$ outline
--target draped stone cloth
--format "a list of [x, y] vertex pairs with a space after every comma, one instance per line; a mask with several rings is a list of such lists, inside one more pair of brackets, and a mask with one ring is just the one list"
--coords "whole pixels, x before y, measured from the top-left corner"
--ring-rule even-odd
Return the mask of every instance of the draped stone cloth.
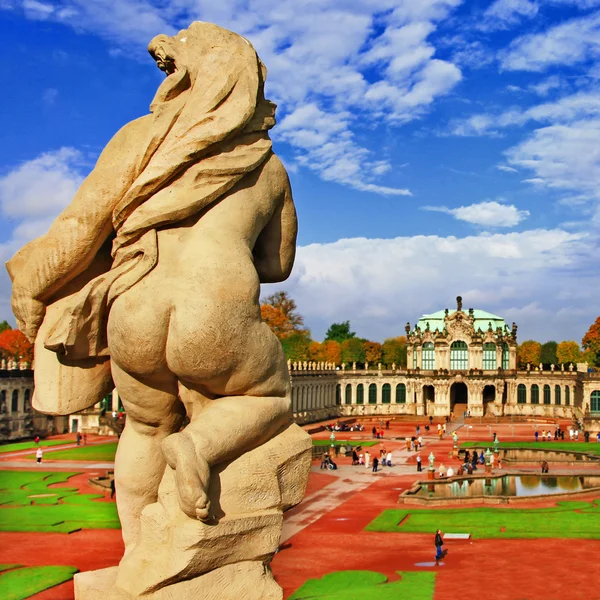
[[[174, 225], [201, 212], [232, 189], [244, 176], [261, 166], [273, 152], [267, 132], [275, 123], [275, 105], [264, 99], [265, 68], [250, 43], [240, 36], [211, 24], [198, 22], [173, 37], [159, 36], [150, 43], [150, 52], [160, 47], [176, 58], [176, 69], [160, 86], [151, 107], [152, 122], [142, 145], [122, 157], [132, 162], [127, 170], [128, 176], [114, 193], [112, 267], [93, 279], [69, 299], [67, 307], [55, 323], [51, 323], [44, 342], [46, 348], [72, 360], [108, 356], [106, 326], [110, 307], [116, 298], [137, 283], [154, 268], [159, 260], [157, 230]], [[26, 268], [30, 259], [45, 248], [35, 239], [8, 264], [9, 272]]]

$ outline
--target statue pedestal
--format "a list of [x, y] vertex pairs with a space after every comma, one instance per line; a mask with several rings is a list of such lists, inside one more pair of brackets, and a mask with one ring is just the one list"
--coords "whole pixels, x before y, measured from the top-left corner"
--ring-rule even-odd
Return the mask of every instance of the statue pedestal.
[[329, 454], [330, 458], [334, 459], [336, 454], [335, 451], [335, 447], [333, 446], [332, 445], [329, 449]]
[[458, 458], [459, 456], [459, 449], [456, 447], [454, 447], [452, 453], [452, 457], [454, 458]]
[[208, 492], [213, 520], [207, 523], [187, 517], [179, 507], [179, 498], [173, 470], [167, 467], [159, 488], [158, 501], [145, 507], [140, 518], [140, 533], [135, 545], [128, 549], [118, 567], [78, 574], [75, 580], [75, 600], [245, 600], [282, 600], [283, 592], [272, 576], [269, 564], [279, 544], [284, 512], [301, 501], [305, 492], [311, 460], [312, 440], [302, 429], [294, 424], [269, 441], [232, 461], [211, 468], [211, 480]]
[[490, 465], [485, 465], [485, 474], [492, 474], [492, 466]]
[[428, 480], [434, 480], [435, 478], [435, 470], [433, 469], [428, 469]]

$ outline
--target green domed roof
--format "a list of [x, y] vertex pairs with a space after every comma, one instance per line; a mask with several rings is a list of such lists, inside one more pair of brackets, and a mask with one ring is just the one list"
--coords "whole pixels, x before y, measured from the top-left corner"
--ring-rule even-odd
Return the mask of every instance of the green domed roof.
[[[500, 317], [482, 310], [475, 309], [473, 312], [474, 319], [474, 328], [476, 332], [479, 329], [485, 332], [488, 328], [490, 323], [493, 331], [500, 327], [504, 330], [507, 326], [504, 320]], [[444, 327], [445, 311], [441, 310], [431, 314], [422, 316], [416, 324], [423, 332], [426, 328], [428, 323], [430, 331], [443, 331]], [[450, 311], [449, 315], [453, 314], [458, 311]], [[462, 311], [467, 315], [470, 313], [467, 311]]]

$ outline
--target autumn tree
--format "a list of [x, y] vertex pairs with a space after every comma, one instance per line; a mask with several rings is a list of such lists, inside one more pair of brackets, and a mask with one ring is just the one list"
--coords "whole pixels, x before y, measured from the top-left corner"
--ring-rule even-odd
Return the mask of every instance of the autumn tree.
[[0, 334], [7, 330], [11, 330], [12, 328], [9, 323], [5, 320], [1, 322], [0, 323]]
[[309, 360], [318, 362], [323, 360], [322, 357], [321, 344], [317, 341], [311, 341], [310, 345], [308, 350]]
[[541, 351], [542, 347], [540, 343], [532, 340], [528, 340], [519, 345], [517, 354], [519, 366], [524, 369], [529, 364], [533, 366], [539, 365], [541, 357]]
[[261, 318], [270, 328], [277, 337], [281, 340], [286, 338], [294, 333], [294, 327], [284, 313], [281, 308], [267, 304], [261, 304]]
[[334, 340], [325, 340], [321, 345], [321, 352], [322, 360], [329, 363], [333, 363], [337, 365], [341, 364], [341, 347], [340, 343]]
[[304, 327], [304, 319], [297, 311], [297, 306], [295, 302], [286, 291], [279, 291], [265, 298], [261, 302], [262, 305], [269, 305], [279, 309], [289, 322], [293, 330], [298, 331], [302, 330]]
[[341, 358], [343, 363], [350, 364], [355, 363], [364, 364], [365, 360], [365, 352], [363, 343], [360, 339], [353, 337], [343, 341], [341, 344]]
[[583, 338], [582, 343], [582, 347], [595, 366], [600, 366], [600, 318], [599, 316], [591, 326]]
[[344, 341], [348, 339], [355, 338], [356, 336], [355, 332], [350, 331], [350, 321], [346, 321], [341, 323], [333, 323], [326, 332], [325, 341], [331, 340], [339, 342], [340, 344]]
[[23, 360], [30, 363], [33, 361], [33, 346], [21, 331], [17, 330], [7, 329], [0, 333], [0, 356], [5, 359]]
[[571, 363], [575, 364], [581, 361], [581, 351], [579, 345], [576, 341], [564, 341], [559, 343], [557, 347], [556, 353], [558, 364], [567, 364]]
[[382, 356], [382, 344], [377, 342], [367, 341], [363, 343], [365, 351], [365, 361], [372, 364], [376, 364], [381, 362]]
[[407, 340], [405, 336], [399, 336], [394, 338], [389, 338], [385, 340], [382, 346], [382, 357], [383, 363], [390, 367], [394, 364], [398, 367], [405, 368], [407, 364]]
[[558, 344], [554, 341], [550, 341], [542, 344], [541, 349], [540, 362], [547, 365], [557, 364], [557, 348]]

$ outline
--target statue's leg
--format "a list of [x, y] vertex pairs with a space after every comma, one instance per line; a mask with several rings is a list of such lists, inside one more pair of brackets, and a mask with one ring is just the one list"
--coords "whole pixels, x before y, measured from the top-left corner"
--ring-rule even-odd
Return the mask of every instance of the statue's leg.
[[161, 448], [161, 442], [168, 435], [179, 430], [186, 410], [178, 398], [177, 381], [169, 372], [153, 374], [151, 380], [132, 376], [124, 371], [113, 361], [111, 366], [113, 378], [127, 414], [126, 426], [119, 442], [115, 463], [115, 475], [117, 503], [126, 551], [130, 551], [138, 536], [140, 515], [145, 506], [156, 501], [158, 487], [165, 468], [165, 461]]
[[206, 493], [209, 483], [210, 467], [238, 456], [266, 442], [291, 421], [291, 404], [285, 379], [281, 377], [280, 384], [275, 386], [262, 384], [251, 389], [254, 394], [261, 393], [266, 395], [226, 396], [207, 401], [205, 396], [188, 384], [180, 393], [188, 405], [189, 400], [197, 396], [199, 401], [190, 412], [192, 416], [191, 422], [182, 432], [171, 435], [163, 441], [163, 449], [169, 465], [175, 469], [181, 509], [190, 517], [205, 520], [211, 516]]

